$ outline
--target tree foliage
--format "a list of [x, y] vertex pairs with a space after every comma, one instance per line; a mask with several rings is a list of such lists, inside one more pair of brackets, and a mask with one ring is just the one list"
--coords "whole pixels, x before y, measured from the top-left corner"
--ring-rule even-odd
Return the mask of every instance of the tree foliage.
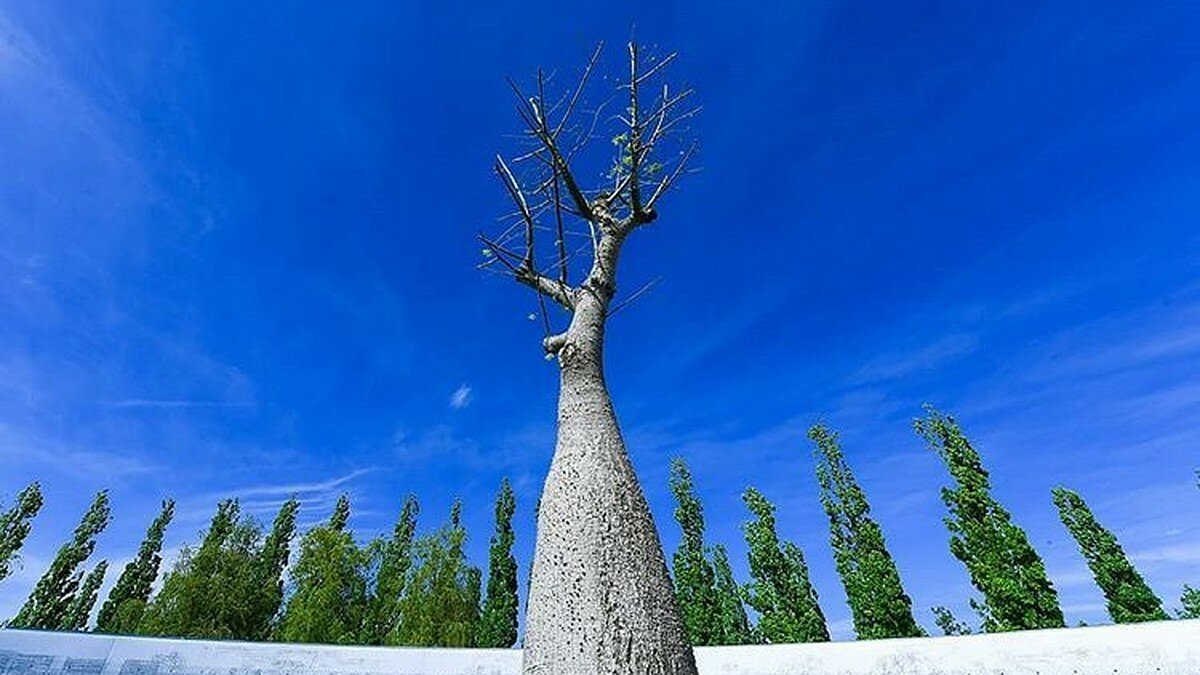
[[220, 504], [198, 548], [185, 548], [164, 581], [162, 589], [150, 603], [138, 628], [138, 633], [167, 636], [247, 640], [264, 639], [269, 632], [278, 607], [278, 576], [271, 576], [286, 565], [286, 551], [294, 526], [296, 503], [290, 499], [282, 505], [271, 533], [265, 540], [261, 526], [251, 517], [241, 518], [240, 506], [236, 500], [226, 500]]
[[373, 541], [370, 547], [370, 567], [373, 579], [368, 600], [362, 641], [369, 644], [397, 644], [400, 618], [400, 606], [408, 576], [412, 566], [414, 540], [419, 506], [415, 496], [408, 495], [390, 537]]
[[80, 631], [86, 627], [91, 611], [97, 599], [99, 589], [103, 582], [107, 570], [108, 562], [102, 559], [97, 565], [84, 579], [67, 610], [60, 629], [71, 631]]
[[692, 645], [721, 644], [724, 637], [716, 586], [715, 572], [706, 552], [704, 538], [705, 527], [702, 504], [695, 491], [691, 475], [685, 462], [679, 457], [671, 462], [669, 485], [676, 501], [674, 516], [682, 531], [679, 545], [673, 556], [673, 582], [683, 622]]
[[1056, 592], [1046, 572], [1044, 562], [1030, 544], [1024, 531], [1012, 522], [1009, 512], [991, 496], [990, 478], [979, 456], [953, 418], [926, 405], [927, 417], [914, 422], [915, 429], [943, 459], [955, 483], [954, 487], [944, 487], [940, 495], [950, 512], [944, 521], [951, 533], [950, 548], [954, 556], [964, 563], [975, 586], [983, 595], [983, 602], [971, 601], [982, 617], [984, 630], [988, 632], [1063, 627], [1065, 623]]
[[1123, 623], [1163, 620], [1168, 618], [1161, 602], [1129, 560], [1113, 533], [1101, 525], [1080, 495], [1063, 487], [1055, 487], [1052, 492], [1053, 500], [1062, 521], [1077, 543], [1098, 585], [1105, 595], [1108, 611], [1114, 622]]
[[817, 592], [811, 583], [802, 551], [793, 543], [780, 541], [777, 534], [773, 505], [754, 488], [749, 488], [742, 497], [755, 519], [744, 524], [752, 580], [746, 587], [747, 603], [759, 613], [756, 631], [764, 641], [771, 643], [816, 642], [829, 641], [829, 635], [824, 616], [818, 602]]
[[290, 557], [291, 543], [295, 535], [299, 502], [294, 496], [282, 504], [273, 521], [271, 529], [264, 540], [252, 563], [253, 588], [248, 611], [248, 639], [264, 640], [270, 638], [275, 627], [275, 621], [281, 610], [284, 594], [284, 573]]
[[949, 609], [943, 606], [934, 606], [931, 611], [934, 615], [935, 623], [945, 636], [951, 636], [968, 635], [972, 633], [971, 628], [966, 624], [958, 620]]
[[111, 513], [107, 491], [101, 491], [95, 497], [76, 528], [72, 539], [61, 546], [50, 566], [37, 583], [25, 604], [8, 625], [14, 628], [31, 628], [53, 630], [71, 629], [67, 626], [70, 611], [83, 582], [83, 572], [79, 569], [94, 550], [96, 536], [102, 532], [111, 520]]
[[281, 620], [278, 635], [281, 640], [291, 642], [353, 644], [359, 642], [367, 606], [367, 575], [368, 553], [357, 546], [351, 533], [346, 528], [349, 515], [349, 500], [344, 494], [339, 499], [329, 521], [312, 529], [303, 537], [299, 556], [291, 575], [293, 590]]
[[880, 526], [871, 516], [867, 498], [844, 459], [836, 433], [818, 423], [809, 429], [808, 436], [815, 446], [821, 503], [830, 523], [831, 543], [837, 568], [847, 595], [858, 639], [914, 637], [926, 634], [913, 618], [911, 598], [905, 593], [895, 562], [886, 546]]
[[506, 477], [502, 482], [495, 503], [495, 530], [490, 540], [489, 553], [489, 566], [486, 593], [479, 620], [479, 628], [476, 642], [479, 647], [507, 648], [515, 644], [518, 630], [518, 594], [517, 565], [513, 552], [515, 535], [512, 522], [516, 509], [515, 495]]
[[712, 559], [715, 578], [714, 587], [716, 593], [720, 632], [713, 644], [726, 645], [746, 644], [753, 641], [753, 634], [742, 599], [742, 592], [733, 576], [725, 546], [719, 545], [713, 547]]
[[0, 581], [10, 575], [13, 563], [19, 559], [19, 553], [31, 529], [32, 521], [43, 506], [43, 498], [39, 484], [35, 481], [23, 489], [17, 496], [12, 506], [6, 511], [0, 514]]
[[450, 522], [437, 530], [420, 538], [415, 545], [416, 563], [406, 585], [400, 608], [401, 619], [396, 638], [399, 644], [418, 646], [468, 647], [474, 645], [479, 619], [479, 599], [481, 588], [481, 570], [466, 563], [464, 552], [466, 533], [461, 523], [461, 504], [456, 501], [452, 508]]
[[135, 632], [140, 622], [151, 594], [153, 584], [158, 576], [162, 560], [161, 551], [166, 528], [173, 518], [176, 504], [171, 500], [164, 500], [159, 514], [151, 524], [134, 560], [127, 564], [101, 608], [97, 618], [96, 631], [118, 634]]
[[1200, 588], [1194, 588], [1188, 585], [1184, 585], [1181, 600], [1182, 607], [1177, 615], [1179, 619], [1200, 619]]

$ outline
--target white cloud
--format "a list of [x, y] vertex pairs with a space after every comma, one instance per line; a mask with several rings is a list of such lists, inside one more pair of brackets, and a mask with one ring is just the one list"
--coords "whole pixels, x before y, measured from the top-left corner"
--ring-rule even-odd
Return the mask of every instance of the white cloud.
[[472, 395], [472, 390], [470, 386], [464, 384], [454, 391], [450, 398], [449, 403], [450, 407], [454, 409], [461, 409], [465, 408], [470, 404]]
[[929, 370], [972, 353], [978, 349], [979, 341], [977, 335], [965, 333], [958, 333], [949, 335], [922, 347], [909, 351], [883, 354], [869, 362], [850, 378], [850, 382], [858, 384], [895, 379], [923, 371]]
[[136, 409], [141, 408], [147, 409], [160, 408], [213, 408], [236, 407], [248, 407], [250, 403], [236, 403], [216, 401], [173, 399], [147, 399], [135, 398], [114, 401], [111, 405], [116, 408]]
[[1129, 557], [1138, 564], [1150, 567], [1161, 565], [1194, 565], [1200, 562], [1200, 544], [1169, 544], [1164, 546], [1132, 552]]
[[375, 466], [355, 470], [342, 476], [327, 480], [309, 483], [289, 483], [254, 485], [218, 493], [212, 493], [211, 497], [221, 498], [232, 497], [241, 498], [257, 496], [277, 496], [288, 497], [292, 495], [301, 495], [331, 491], [360, 476], [376, 470]]

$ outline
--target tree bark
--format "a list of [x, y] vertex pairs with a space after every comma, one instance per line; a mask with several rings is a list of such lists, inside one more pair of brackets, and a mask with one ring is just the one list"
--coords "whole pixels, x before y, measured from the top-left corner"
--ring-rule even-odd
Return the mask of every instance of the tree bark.
[[696, 675], [696, 666], [679, 614], [656, 527], [626, 450], [603, 374], [603, 346], [607, 306], [612, 294], [616, 257], [622, 237], [605, 237], [589, 280], [578, 293], [573, 320], [558, 350], [561, 378], [556, 449], [542, 495], [538, 515], [536, 548], [528, 603], [522, 672], [528, 675]]

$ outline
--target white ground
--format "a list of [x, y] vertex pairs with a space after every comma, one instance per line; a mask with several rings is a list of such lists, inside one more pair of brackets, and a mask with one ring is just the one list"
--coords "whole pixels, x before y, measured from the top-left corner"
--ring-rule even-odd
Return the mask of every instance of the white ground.
[[[700, 648], [695, 651], [700, 675], [1200, 675], [1200, 621], [1174, 621], [1135, 625], [1094, 627], [949, 638], [931, 638], [822, 644]], [[172, 640], [0, 630], [0, 673], [124, 675], [333, 675], [519, 675], [521, 651], [346, 647]]]

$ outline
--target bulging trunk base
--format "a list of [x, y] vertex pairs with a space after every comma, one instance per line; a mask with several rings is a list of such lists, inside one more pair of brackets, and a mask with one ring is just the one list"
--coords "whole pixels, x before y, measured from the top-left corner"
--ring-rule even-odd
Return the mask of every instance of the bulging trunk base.
[[539, 506], [536, 550], [529, 595], [523, 659], [524, 675], [696, 675], [695, 663], [679, 614], [657, 531], [628, 456], [599, 367], [563, 370], [557, 446]]

